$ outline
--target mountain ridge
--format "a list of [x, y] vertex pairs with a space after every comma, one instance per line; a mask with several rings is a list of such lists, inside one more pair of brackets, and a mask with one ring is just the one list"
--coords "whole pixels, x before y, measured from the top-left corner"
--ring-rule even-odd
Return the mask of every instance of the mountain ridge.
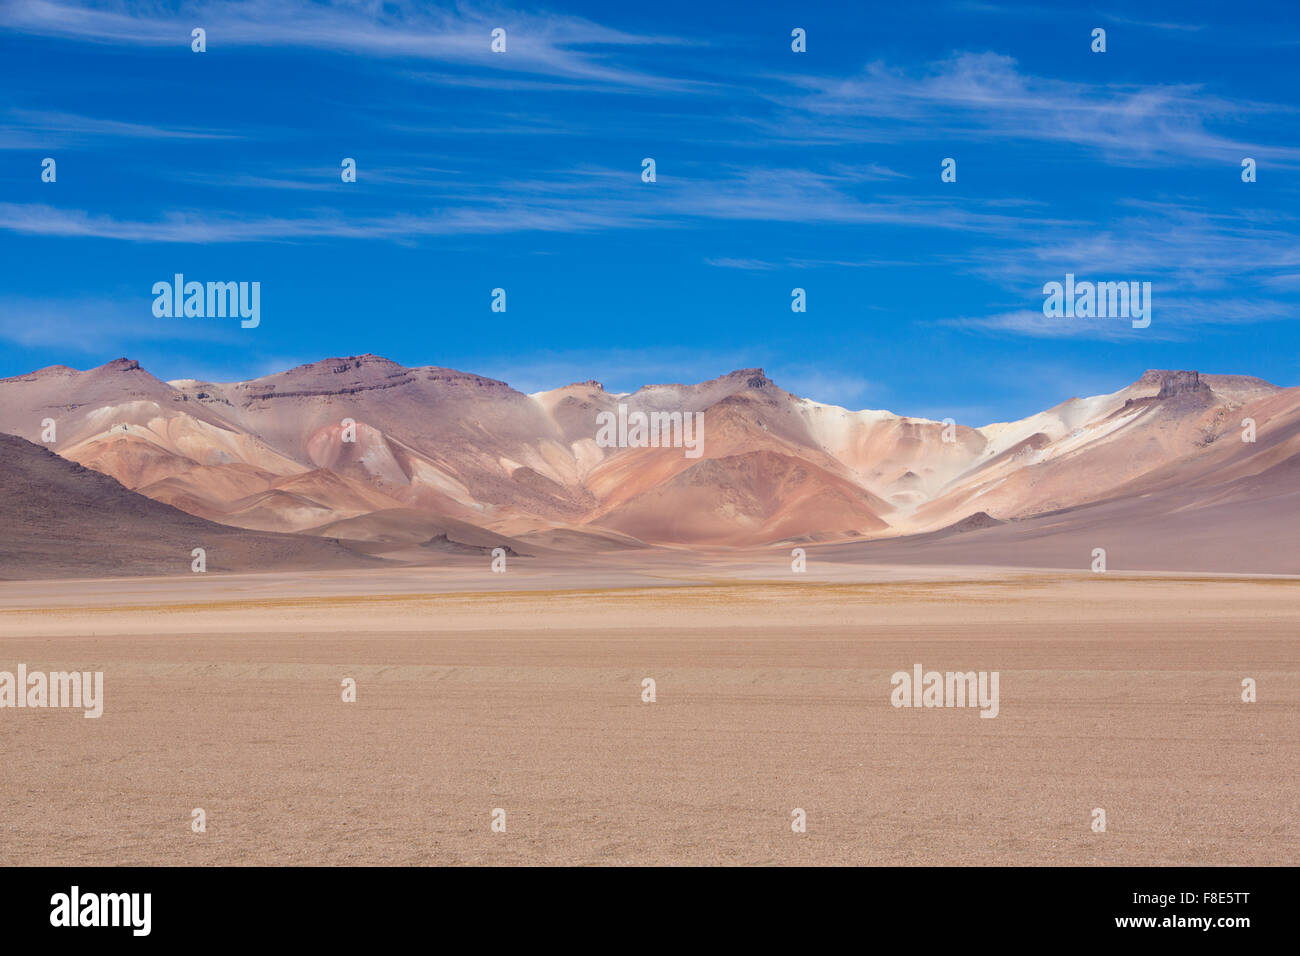
[[[630, 393], [610, 393], [595, 378], [528, 395], [499, 380], [439, 366], [407, 367], [368, 352], [324, 359], [242, 382], [161, 381], [126, 356], [82, 372], [59, 364], [0, 381], [0, 431], [40, 442], [47, 418], [55, 422], [54, 452], [120, 480], [124, 486], [210, 521], [260, 531], [310, 533], [331, 526], [383, 538], [366, 517], [414, 512], [508, 537], [538, 535], [554, 541], [706, 547], [749, 547], [793, 540], [855, 540], [925, 534], [961, 524], [965, 541], [1005, 524], [1185, 483], [1212, 497], [1219, 468], [1235, 482], [1266, 474], [1300, 451], [1300, 388], [1285, 389], [1249, 375], [1151, 369], [1115, 392], [1064, 401], [1020, 420], [972, 427], [870, 409], [852, 410], [794, 395], [757, 368], [739, 369], [699, 383], [646, 384]], [[681, 444], [628, 441], [614, 448], [599, 440], [601, 415], [662, 421], [670, 439], [680, 439], [683, 416], [699, 416], [700, 458], [687, 457]], [[1256, 442], [1226, 442], [1244, 418], [1256, 419]]]

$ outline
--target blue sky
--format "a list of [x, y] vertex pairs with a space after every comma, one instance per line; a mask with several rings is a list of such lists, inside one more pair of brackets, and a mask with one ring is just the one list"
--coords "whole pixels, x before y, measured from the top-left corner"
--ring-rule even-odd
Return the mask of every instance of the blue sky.
[[[1112, 3], [1063, 13], [1049, 4], [558, 3], [542, 6], [251, 2], [159, 4], [8, 1], [0, 6], [0, 376], [58, 363], [87, 368], [126, 354], [163, 378], [244, 379], [324, 357], [373, 352], [407, 365], [441, 365], [487, 374], [528, 392], [593, 377], [620, 391], [655, 382], [700, 380], [756, 365], [789, 390], [823, 401], [977, 424], [1024, 416], [1070, 396], [1115, 390], [1151, 367], [1254, 374], [1284, 385], [1297, 385], [1300, 303], [1300, 11], [1295, 4]], [[1089, 279], [1151, 281], [1154, 321], [1140, 331], [1121, 319], [1044, 319], [1042, 285], [1070, 273]], [[247, 331], [230, 319], [153, 317], [151, 286], [179, 272], [196, 281], [261, 281], [262, 324]], [[808, 313], [790, 312], [792, 288], [807, 289]], [[358, 182], [340, 181], [341, 158], [357, 159]], [[1258, 161], [1258, 182], [1241, 182], [1242, 157]], [[494, 287], [507, 289], [507, 313], [489, 311]], [[207, 53], [191, 52], [191, 28], [207, 30]], [[943, 158], [957, 159], [957, 182], [940, 182]], [[490, 52], [492, 28], [506, 29], [506, 53]], [[657, 183], [641, 182], [642, 158], [656, 159]], [[1107, 30], [1107, 52], [1090, 51], [1093, 28]], [[807, 53], [790, 50], [794, 27], [807, 31]], [[45, 156], [57, 160], [57, 182], [40, 180]]]

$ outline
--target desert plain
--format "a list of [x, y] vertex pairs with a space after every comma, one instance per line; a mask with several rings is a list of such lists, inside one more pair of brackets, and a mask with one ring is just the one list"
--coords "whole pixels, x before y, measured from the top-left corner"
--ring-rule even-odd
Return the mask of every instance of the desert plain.
[[[104, 716], [88, 720], [77, 710], [0, 710], [0, 831], [9, 865], [473, 864], [974, 865], [1295, 865], [1300, 851], [1300, 578], [1283, 576], [873, 565], [810, 560], [807, 573], [792, 573], [787, 552], [613, 556], [539, 570], [520, 560], [502, 575], [481, 560], [428, 567], [0, 583], [0, 669], [104, 671]], [[999, 716], [984, 720], [974, 708], [893, 708], [890, 675], [919, 663], [927, 669], [1000, 672]], [[1242, 702], [1242, 679], [1256, 680], [1258, 701]], [[1106, 832], [1092, 831], [1094, 808], [1106, 810]], [[356, 702], [343, 702], [343, 679], [356, 680]], [[791, 830], [794, 809], [806, 812], [806, 833]], [[192, 831], [193, 809], [206, 813], [206, 833]], [[655, 680], [656, 701], [642, 701], [644, 678]], [[491, 829], [494, 809], [505, 810], [505, 833]]]

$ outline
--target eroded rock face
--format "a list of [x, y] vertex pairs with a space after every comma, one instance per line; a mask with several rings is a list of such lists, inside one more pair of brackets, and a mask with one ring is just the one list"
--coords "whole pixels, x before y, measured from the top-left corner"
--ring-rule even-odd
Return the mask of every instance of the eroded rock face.
[[1164, 373], [1158, 398], [1163, 399], [1196, 392], [1210, 392], [1209, 386], [1202, 382], [1197, 371], [1174, 371]]
[[1189, 394], [1200, 393], [1205, 394], [1211, 391], [1210, 385], [1201, 379], [1199, 372], [1192, 370], [1147, 370], [1136, 384], [1140, 386], [1155, 386], [1159, 388], [1156, 399], [1161, 400]]

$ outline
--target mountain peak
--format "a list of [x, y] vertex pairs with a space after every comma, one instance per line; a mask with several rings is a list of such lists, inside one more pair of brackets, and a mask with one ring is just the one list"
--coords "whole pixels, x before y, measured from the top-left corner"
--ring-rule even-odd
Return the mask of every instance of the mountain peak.
[[132, 360], [125, 357], [120, 357], [107, 363], [100, 368], [105, 371], [127, 372], [141, 369], [140, 363], [136, 360]]
[[768, 378], [762, 368], [749, 368], [734, 371], [725, 376], [726, 379], [743, 380], [745, 386], [749, 388], [765, 388], [776, 384]]
[[370, 353], [359, 355], [327, 358], [300, 366], [295, 369], [328, 371], [338, 374], [354, 369], [359, 369], [369, 367], [381, 368], [385, 370], [404, 369], [401, 365], [386, 358]]
[[1181, 395], [1210, 391], [1210, 386], [1202, 380], [1199, 372], [1192, 370], [1147, 370], [1135, 384], [1143, 386], [1158, 386], [1157, 399], [1165, 399]]

